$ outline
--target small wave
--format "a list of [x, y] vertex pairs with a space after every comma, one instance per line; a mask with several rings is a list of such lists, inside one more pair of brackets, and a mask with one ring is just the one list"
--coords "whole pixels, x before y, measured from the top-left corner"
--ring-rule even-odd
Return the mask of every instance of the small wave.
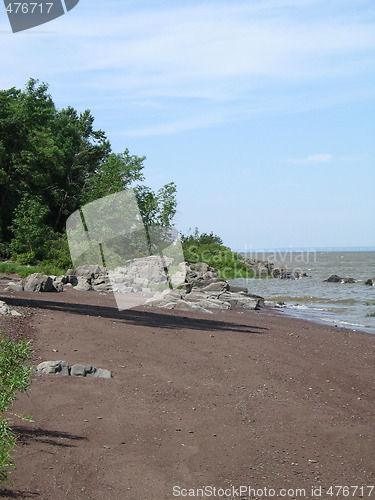
[[282, 302], [290, 302], [315, 303], [336, 304], [344, 304], [348, 305], [357, 303], [357, 299], [338, 299], [326, 298], [304, 295], [306, 296], [281, 296], [267, 297], [267, 301]]
[[320, 317], [322, 318], [318, 318], [322, 321], [332, 323], [349, 326], [360, 327], [367, 327], [367, 325], [363, 324], [354, 323], [342, 320], [338, 320], [333, 318]]

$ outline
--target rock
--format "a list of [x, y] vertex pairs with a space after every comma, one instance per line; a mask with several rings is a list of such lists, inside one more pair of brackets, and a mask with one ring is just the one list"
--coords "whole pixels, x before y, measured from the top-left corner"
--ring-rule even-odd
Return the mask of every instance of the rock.
[[[100, 275], [105, 275], [107, 274], [107, 270], [103, 267], [98, 265], [82, 265], [84, 266], [80, 266], [74, 270], [71, 274], [72, 274], [78, 277], [91, 278], [95, 278], [99, 276]], [[68, 272], [72, 270], [68, 270], [67, 275], [69, 275]]]
[[16, 292], [23, 291], [23, 288], [22, 281], [18, 282], [13, 281], [9, 282], [8, 283], [8, 284], [6, 288], [5, 287], [5, 291], [14, 291]]
[[198, 302], [198, 305], [206, 309], [231, 309], [231, 304], [228, 302], [213, 298], [207, 298]]
[[53, 280], [50, 276], [44, 275], [40, 273], [34, 273], [27, 277], [23, 281], [23, 291], [42, 292], [55, 292], [62, 291], [62, 285], [57, 283], [55, 284]]
[[199, 262], [195, 264], [194, 269], [195, 272], [202, 274], [206, 273], [210, 269], [208, 265], [207, 264], [202, 262]]
[[340, 283], [342, 279], [342, 278], [337, 275], [332, 275], [326, 280], [323, 281], [328, 282]]
[[99, 368], [92, 374], [86, 376], [91, 376], [97, 378], [112, 378], [112, 374], [109, 370], [100, 368]]
[[341, 283], [354, 283], [356, 282], [354, 278], [347, 277], [345, 278], [340, 277], [337, 275], [331, 275], [327, 280], [323, 280], [326, 282]]
[[81, 364], [76, 364], [71, 366], [70, 375], [73, 376], [80, 376], [85, 377], [87, 372], [90, 371], [92, 371], [92, 366], [85, 365]]
[[66, 284], [72, 284], [70, 285], [75, 286], [78, 284], [78, 280], [77, 276], [71, 274], [67, 274], [70, 272], [68, 271], [75, 272], [72, 270], [68, 270], [66, 275], [62, 277], [62, 279], [61, 281], [63, 285]]
[[51, 374], [58, 374], [68, 376], [83, 377], [106, 378], [112, 378], [112, 374], [109, 370], [93, 367], [95, 366], [80, 364], [74, 364], [70, 369], [68, 361], [46, 361], [39, 364], [36, 370], [38, 373]]
[[239, 293], [237, 292], [242, 292], [247, 294], [248, 292], [248, 291], [247, 287], [243, 287], [239, 286], [230, 285], [230, 292], [234, 292]]
[[57, 374], [61, 375], [66, 376], [70, 375], [70, 371], [69, 364], [67, 361], [63, 361], [59, 360], [61, 361], [47, 361], [43, 362], [38, 365], [36, 370], [38, 373], [51, 374]]
[[202, 288], [202, 291], [208, 292], [211, 291], [217, 291], [221, 292], [225, 290], [229, 290], [230, 288], [229, 284], [225, 281], [219, 281], [210, 284]]
[[10, 308], [4, 301], [0, 301], [0, 314], [3, 315], [9, 315], [7, 314], [14, 316], [20, 316], [22, 315], [18, 312]]
[[371, 286], [375, 286], [375, 279], [368, 279], [365, 283], [365, 285]]
[[89, 291], [93, 289], [93, 288], [91, 284], [91, 278], [87, 278], [82, 276], [79, 276], [77, 279], [77, 283], [74, 287], [75, 290], [85, 291]]
[[183, 300], [179, 300], [176, 304], [174, 309], [179, 310], [192, 311], [208, 313], [212, 313], [212, 312], [204, 308], [198, 304], [194, 302], [188, 302]]

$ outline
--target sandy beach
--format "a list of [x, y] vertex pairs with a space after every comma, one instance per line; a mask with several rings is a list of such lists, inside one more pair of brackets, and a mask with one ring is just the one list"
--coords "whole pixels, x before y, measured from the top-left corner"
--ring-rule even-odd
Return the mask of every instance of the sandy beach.
[[[271, 498], [368, 498], [375, 481], [375, 388], [374, 365], [375, 336], [291, 318], [267, 307], [259, 311], [215, 311], [212, 315], [144, 307], [118, 312], [113, 295], [67, 289], [62, 293], [4, 292], [1, 284], [2, 300], [25, 315], [21, 318], [1, 317], [1, 329], [16, 335], [22, 333], [31, 338], [35, 351], [35, 366], [42, 361], [57, 360], [88, 364], [112, 370], [113, 380], [35, 374], [29, 394], [20, 397], [13, 410], [32, 414], [35, 423], [16, 422], [15, 430], [21, 439], [14, 457], [17, 468], [11, 475], [13, 484], [0, 488], [0, 498], [16, 498], [93, 500], [100, 499], [156, 500], [189, 497], [234, 499]], [[239, 486], [252, 488], [257, 493], [240, 491]], [[352, 487], [347, 495], [339, 486]]]

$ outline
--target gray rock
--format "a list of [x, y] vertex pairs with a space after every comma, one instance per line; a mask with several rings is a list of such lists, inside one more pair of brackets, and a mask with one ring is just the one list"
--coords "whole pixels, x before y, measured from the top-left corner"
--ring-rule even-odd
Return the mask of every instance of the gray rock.
[[34, 273], [27, 277], [23, 281], [23, 287], [24, 291], [41, 292], [55, 292], [62, 291], [57, 285], [55, 286], [53, 279], [49, 276], [38, 273]]
[[207, 298], [198, 302], [199, 306], [209, 309], [231, 309], [231, 304], [228, 302], [213, 298]]
[[69, 368], [69, 363], [66, 361], [46, 361], [39, 364], [36, 369], [37, 373], [52, 374], [56, 374], [68, 376], [83, 377], [106, 378], [112, 378], [112, 373], [108, 370], [94, 367], [93, 365], [76, 364]]
[[332, 275], [326, 280], [323, 281], [327, 282], [340, 283], [342, 280], [342, 278], [337, 275]]
[[67, 361], [63, 361], [59, 360], [61, 361], [47, 361], [43, 362], [38, 365], [36, 370], [38, 373], [51, 374], [57, 374], [66, 376], [70, 375], [70, 371], [69, 364]]
[[206, 273], [210, 268], [207, 264], [202, 262], [199, 262], [195, 264], [194, 269], [195, 272], [202, 274]]
[[70, 375], [73, 376], [80, 376], [85, 377], [88, 370], [86, 369], [88, 368], [92, 370], [92, 366], [89, 366], [81, 364], [75, 364], [71, 366]]
[[112, 374], [109, 370], [100, 368], [98, 368], [93, 374], [89, 374], [86, 376], [91, 376], [97, 378], [112, 378]]
[[368, 279], [365, 283], [365, 285], [371, 286], [375, 286], [375, 279]]
[[23, 291], [23, 288], [22, 281], [17, 282], [13, 281], [10, 281], [5, 289], [5, 291], [14, 291], [16, 292]]
[[84, 265], [76, 268], [73, 272], [68, 274], [70, 270], [67, 272], [67, 276], [68, 275], [72, 274], [78, 277], [89, 278], [95, 278], [99, 276], [100, 275], [105, 275], [107, 274], [107, 270], [103, 267], [98, 265]]
[[179, 300], [176, 304], [174, 309], [176, 310], [191, 311], [208, 313], [212, 313], [212, 312], [204, 308], [198, 304], [194, 302], [188, 302], [183, 300]]
[[327, 280], [323, 280], [326, 282], [341, 283], [354, 283], [356, 282], [354, 278], [347, 277], [345, 278], [340, 277], [337, 275], [331, 275]]
[[229, 290], [230, 286], [229, 285], [226, 281], [219, 281], [210, 284], [202, 288], [202, 291], [217, 291], [221, 292], [227, 290]]
[[248, 292], [248, 291], [247, 287], [243, 287], [239, 286], [230, 285], [230, 292], [234, 292], [239, 293], [237, 292], [242, 292], [247, 294]]
[[87, 278], [85, 277], [79, 276], [77, 280], [77, 284], [74, 287], [75, 290], [85, 291], [89, 291], [93, 289], [91, 283], [91, 278]]
[[0, 301], [0, 315], [9, 315], [16, 316], [20, 316], [22, 315], [18, 312], [10, 308], [4, 301]]

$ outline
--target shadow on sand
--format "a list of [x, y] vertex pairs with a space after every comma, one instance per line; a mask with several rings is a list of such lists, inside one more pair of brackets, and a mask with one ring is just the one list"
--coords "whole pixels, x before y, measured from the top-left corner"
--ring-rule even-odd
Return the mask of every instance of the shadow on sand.
[[4, 297], [4, 299], [9, 306], [17, 307], [25, 307], [41, 309], [45, 309], [78, 315], [106, 318], [127, 324], [167, 329], [187, 329], [207, 331], [226, 331], [257, 334], [264, 333], [268, 328], [204, 318], [195, 318], [142, 310], [138, 308], [120, 311], [115, 307], [44, 300], [16, 297]]

